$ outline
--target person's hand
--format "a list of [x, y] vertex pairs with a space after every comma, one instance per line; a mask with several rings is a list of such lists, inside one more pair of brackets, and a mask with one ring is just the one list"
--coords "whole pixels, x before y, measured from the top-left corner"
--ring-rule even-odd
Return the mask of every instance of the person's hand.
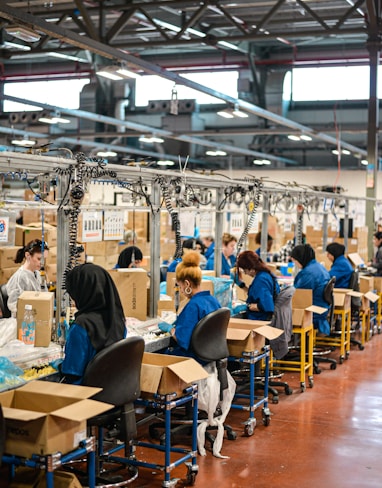
[[158, 325], [159, 329], [163, 332], [166, 332], [171, 333], [172, 328], [173, 330], [174, 325], [166, 322], [160, 322]]

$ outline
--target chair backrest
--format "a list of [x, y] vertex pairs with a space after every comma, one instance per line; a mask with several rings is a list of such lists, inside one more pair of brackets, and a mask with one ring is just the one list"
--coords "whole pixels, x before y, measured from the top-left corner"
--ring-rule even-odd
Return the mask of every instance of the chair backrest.
[[8, 308], [7, 303], [8, 299], [8, 295], [6, 287], [6, 284], [4, 284], [0, 286], [0, 309], [2, 313], [2, 318], [10, 318], [11, 316], [11, 312]]
[[333, 306], [334, 302], [333, 292], [336, 280], [337, 279], [333, 276], [328, 282], [325, 287], [323, 293], [323, 297], [325, 301], [328, 305]]
[[[359, 272], [355, 269], [350, 276], [349, 284], [349, 288], [353, 290], [354, 291], [360, 291], [359, 284]], [[362, 302], [361, 297], [357, 297], [353, 296], [351, 298], [351, 308], [352, 312], [358, 313], [362, 305]]]
[[226, 336], [227, 336], [227, 329], [231, 314], [229, 308], [221, 308], [208, 314], [198, 322], [193, 331], [191, 339], [191, 348], [198, 358], [204, 361], [215, 361], [226, 358], [229, 355]]
[[97, 353], [87, 366], [83, 379], [82, 385], [104, 388], [103, 390], [92, 397], [92, 399], [112, 404], [116, 406], [121, 406], [132, 402], [138, 398], [140, 394], [140, 377], [142, 360], [144, 349], [144, 341], [142, 337], [134, 336], [119, 341], [104, 349]]
[[329, 306], [328, 313], [328, 320], [330, 327], [332, 327], [334, 319], [334, 294], [333, 292], [336, 280], [336, 276], [333, 276], [328, 282], [325, 287], [323, 293], [323, 297], [326, 302]]

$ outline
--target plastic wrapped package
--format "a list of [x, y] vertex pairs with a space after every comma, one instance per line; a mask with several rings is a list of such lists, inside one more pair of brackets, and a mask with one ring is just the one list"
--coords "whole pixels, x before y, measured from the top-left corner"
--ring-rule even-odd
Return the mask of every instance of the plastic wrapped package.
[[[205, 443], [205, 433], [208, 426], [215, 426], [217, 429], [217, 434], [213, 446], [213, 456], [221, 458], [227, 458], [227, 456], [223, 456], [220, 452], [222, 448], [224, 436], [224, 422], [230, 410], [236, 388], [236, 383], [227, 370], [228, 380], [228, 388], [223, 391], [223, 400], [220, 402], [220, 383], [218, 379], [217, 369], [214, 361], [203, 367], [209, 374], [208, 378], [198, 381], [198, 409], [207, 412], [208, 418], [200, 421], [197, 431], [198, 449], [200, 455], [206, 456]], [[221, 414], [215, 417], [214, 414], [219, 406]]]
[[213, 282], [214, 288], [214, 295], [219, 302], [222, 307], [228, 307], [232, 312], [232, 290], [233, 280], [228, 278], [215, 277], [207, 276], [203, 276], [203, 280], [208, 280]]

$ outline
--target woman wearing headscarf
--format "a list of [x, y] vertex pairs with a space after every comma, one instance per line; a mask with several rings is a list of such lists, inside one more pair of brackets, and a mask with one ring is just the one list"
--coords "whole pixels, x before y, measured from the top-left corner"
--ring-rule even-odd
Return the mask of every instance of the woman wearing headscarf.
[[[313, 292], [313, 305], [319, 306], [328, 309], [329, 307], [323, 296], [324, 289], [330, 278], [328, 271], [320, 264], [315, 260], [315, 253], [312, 247], [308, 244], [295, 246], [291, 254], [291, 259], [300, 270], [296, 276], [294, 282], [295, 289], [311, 289]], [[313, 324], [320, 334], [326, 335], [330, 335], [330, 326], [327, 317], [327, 313], [319, 314], [313, 313]]]
[[80, 384], [87, 365], [97, 352], [126, 337], [125, 317], [119, 295], [113, 280], [107, 271], [98, 265], [87, 263], [78, 266], [69, 271], [66, 276], [66, 290], [74, 301], [77, 309], [73, 323], [70, 327], [65, 347], [65, 357], [61, 365], [61, 372], [64, 376], [64, 382]]
[[353, 270], [352, 266], [350, 262], [344, 254], [345, 252], [345, 246], [339, 243], [334, 242], [327, 245], [326, 250], [328, 259], [332, 262], [331, 270], [330, 268], [329, 273], [331, 277], [336, 276], [335, 288], [349, 288], [350, 280]]
[[[280, 290], [276, 277], [272, 273], [270, 269], [254, 251], [245, 251], [240, 253], [237, 259], [236, 266], [239, 271], [239, 280], [241, 272], [252, 277], [253, 280], [248, 289], [248, 296], [246, 301], [247, 305], [247, 318], [254, 320], [270, 320], [274, 311], [274, 301]], [[241, 286], [246, 289], [246, 286]]]
[[138, 247], [134, 246], [129, 246], [122, 251], [119, 256], [117, 264], [114, 268], [133, 268], [140, 267], [142, 263], [143, 257], [142, 251]]
[[166, 332], [170, 332], [177, 344], [170, 352], [172, 354], [191, 357], [195, 357], [193, 353], [190, 349], [190, 343], [193, 330], [199, 321], [208, 314], [222, 307], [217, 299], [208, 292], [201, 289], [202, 273], [200, 266], [200, 253], [197, 251], [189, 251], [184, 255], [182, 261], [176, 266], [176, 281], [182, 294], [189, 300], [177, 318], [174, 325], [164, 324], [159, 324], [159, 327]]

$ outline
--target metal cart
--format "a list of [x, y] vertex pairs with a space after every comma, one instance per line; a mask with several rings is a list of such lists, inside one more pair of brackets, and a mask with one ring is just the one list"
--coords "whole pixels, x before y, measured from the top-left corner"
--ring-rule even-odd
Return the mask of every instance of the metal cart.
[[[244, 424], [244, 434], [247, 436], [252, 436], [256, 427], [255, 410], [263, 405], [262, 412], [262, 419], [265, 426], [270, 425], [270, 411], [268, 407], [269, 366], [270, 347], [267, 345], [263, 347], [263, 352], [255, 351], [243, 352], [241, 357], [230, 356], [228, 361], [233, 361], [249, 365], [249, 370], [243, 382], [240, 379], [240, 375], [237, 381], [237, 390], [233, 402], [243, 400], [248, 401], [248, 405], [244, 405], [243, 402], [239, 403], [232, 403], [231, 408], [241, 410], [249, 411], [249, 417]], [[264, 360], [265, 366], [265, 375], [263, 383], [264, 393], [262, 397], [255, 396], [255, 383], [256, 379], [255, 372], [255, 364]]]

